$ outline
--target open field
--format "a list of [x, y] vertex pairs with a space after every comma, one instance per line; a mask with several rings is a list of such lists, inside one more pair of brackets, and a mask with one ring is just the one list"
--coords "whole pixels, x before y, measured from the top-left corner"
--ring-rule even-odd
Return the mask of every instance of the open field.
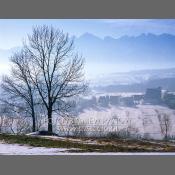
[[108, 108], [88, 109], [81, 113], [79, 116], [80, 119], [91, 126], [93, 124], [98, 121], [98, 123], [103, 125], [107, 125], [106, 130], [109, 131], [111, 130], [110, 127], [113, 123], [119, 130], [126, 128], [129, 124], [134, 128], [137, 130], [137, 134], [141, 135], [139, 136], [144, 136], [144, 133], [148, 135], [150, 139], [163, 139], [163, 135], [161, 133], [160, 123], [158, 119], [158, 117], [156, 111], [158, 111], [162, 114], [166, 114], [169, 116], [171, 123], [169, 134], [173, 136], [175, 135], [175, 116], [175, 110], [169, 108], [165, 106], [157, 105], [138, 105], [135, 107], [128, 107], [112, 106]]

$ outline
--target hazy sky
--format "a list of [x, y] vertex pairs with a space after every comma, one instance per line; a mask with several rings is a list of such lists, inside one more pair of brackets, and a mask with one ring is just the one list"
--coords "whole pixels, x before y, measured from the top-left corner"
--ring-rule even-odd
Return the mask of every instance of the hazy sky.
[[[164, 33], [175, 34], [175, 19], [0, 19], [0, 55], [1, 51], [15, 47], [21, 46], [22, 42], [26, 37], [26, 36], [32, 32], [32, 26], [41, 25], [43, 24], [50, 25], [57, 27], [65, 32], [68, 32], [71, 36], [73, 35], [78, 37], [87, 32], [102, 38], [106, 36], [110, 36], [116, 38], [118, 38], [124, 35], [135, 36], [145, 33], [161, 34]], [[5, 72], [9, 68], [9, 64], [8, 59], [3, 57], [4, 58], [0, 58], [0, 75]], [[105, 70], [110, 70], [105, 69], [106, 65], [104, 65], [98, 68], [99, 71], [103, 72]], [[97, 67], [89, 66], [92, 70], [88, 72], [96, 72], [93, 70], [97, 70], [96, 68]], [[114, 68], [117, 65], [113, 65]]]
[[2, 19], [0, 21], [0, 49], [7, 49], [21, 45], [21, 41], [26, 37], [27, 33], [31, 33], [32, 26], [44, 24], [52, 25], [58, 27], [71, 35], [79, 36], [87, 32], [91, 33], [102, 38], [106, 36], [111, 36], [117, 38], [123, 35], [138, 35], [142, 33], [150, 33], [159, 34], [166, 33], [175, 34], [175, 20], [173, 19], [116, 19], [53, 19], [55, 20], [47, 19], [41, 19], [37, 20], [31, 19], [16, 19], [12, 20]]

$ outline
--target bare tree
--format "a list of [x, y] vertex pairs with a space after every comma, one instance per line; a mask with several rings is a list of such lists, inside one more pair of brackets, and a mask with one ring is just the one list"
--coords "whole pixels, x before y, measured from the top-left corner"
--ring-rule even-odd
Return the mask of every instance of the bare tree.
[[87, 131], [86, 123], [80, 120], [75, 119], [77, 118], [72, 118], [72, 122], [71, 126], [72, 130], [71, 131], [73, 136], [78, 137], [86, 137], [87, 135], [88, 129]]
[[172, 123], [171, 119], [169, 115], [164, 113], [160, 113], [157, 109], [156, 111], [157, 115], [160, 125], [160, 129], [163, 136], [164, 134], [164, 139], [167, 140], [168, 140], [168, 137], [170, 133], [172, 125]]
[[16, 134], [20, 134], [25, 133], [29, 131], [31, 131], [31, 121], [30, 123], [31, 118], [22, 116], [17, 116], [20, 114], [13, 110], [13, 106], [9, 105], [5, 103], [2, 103], [0, 107], [0, 132], [11, 133]]
[[119, 125], [122, 125], [120, 123], [121, 121], [119, 116], [115, 114], [113, 114], [111, 120], [111, 125], [112, 129], [111, 127], [112, 131], [117, 132], [119, 131]]
[[71, 123], [71, 118], [67, 117], [63, 118], [58, 117], [56, 121], [57, 127], [56, 128], [58, 133], [67, 137], [70, 136], [71, 128], [72, 130]]
[[16, 134], [27, 134], [25, 133], [31, 132], [30, 121], [29, 122], [28, 118], [23, 117], [19, 117], [15, 119], [15, 124]]
[[5, 76], [3, 77], [1, 86], [3, 91], [1, 101], [13, 107], [16, 111], [17, 113], [17, 110], [24, 113], [32, 118], [33, 127], [32, 131], [35, 132], [36, 128], [36, 118], [35, 114], [36, 96], [35, 91], [36, 93], [36, 89], [31, 80], [28, 71], [28, 63], [29, 61], [27, 56], [26, 58], [26, 52], [23, 50], [19, 51], [21, 52], [16, 52], [11, 58], [12, 67], [10, 76]]
[[8, 126], [9, 128], [9, 126], [8, 123], [9, 125], [8, 119], [14, 115], [11, 114], [11, 110], [10, 107], [6, 104], [1, 104], [0, 107], [0, 132], [4, 132], [5, 128], [6, 130]]
[[28, 35], [28, 41], [24, 45], [25, 51], [27, 52], [30, 62], [28, 65], [28, 70], [29, 76], [32, 81], [37, 89], [37, 90], [42, 102], [46, 109], [48, 118], [48, 133], [51, 134], [53, 133], [52, 120], [53, 113], [58, 113], [59, 115], [66, 116], [72, 106], [69, 99], [75, 96], [82, 94], [86, 90], [86, 86], [84, 82], [83, 70], [84, 64], [84, 59], [74, 52], [73, 51], [73, 40], [70, 39], [68, 35], [57, 29], [43, 25], [45, 26], [35, 27], [34, 26], [32, 35]]

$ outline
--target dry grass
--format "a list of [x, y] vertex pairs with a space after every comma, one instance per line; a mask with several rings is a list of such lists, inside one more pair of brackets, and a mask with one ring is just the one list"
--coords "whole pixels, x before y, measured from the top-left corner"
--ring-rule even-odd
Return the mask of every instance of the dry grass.
[[175, 152], [175, 145], [173, 145], [167, 142], [162, 142], [150, 141], [152, 142], [147, 141], [137, 140], [117, 139], [95, 138], [67, 138], [51, 137], [53, 138], [36, 136], [35, 137], [31, 136], [19, 135], [14, 135], [0, 134], [0, 140], [5, 142], [8, 143], [16, 143], [22, 145], [28, 145], [36, 147], [40, 147], [59, 148], [76, 148], [76, 150], [69, 150], [72, 152]]

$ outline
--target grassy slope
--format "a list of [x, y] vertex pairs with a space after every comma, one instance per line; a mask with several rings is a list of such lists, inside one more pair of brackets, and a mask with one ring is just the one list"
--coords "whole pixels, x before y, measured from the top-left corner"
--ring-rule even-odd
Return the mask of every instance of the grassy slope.
[[147, 142], [132, 140], [125, 140], [119, 139], [121, 140], [113, 139], [94, 139], [98, 144], [90, 144], [84, 143], [82, 142], [88, 139], [84, 139], [80, 142], [76, 142], [68, 139], [66, 140], [56, 140], [44, 138], [21, 135], [14, 135], [0, 134], [0, 140], [4, 141], [7, 143], [16, 143], [22, 145], [28, 145], [36, 147], [60, 148], [77, 148], [81, 150], [71, 150], [71, 152], [122, 152], [175, 152], [175, 146], [170, 145], [166, 144], [155, 143]]

